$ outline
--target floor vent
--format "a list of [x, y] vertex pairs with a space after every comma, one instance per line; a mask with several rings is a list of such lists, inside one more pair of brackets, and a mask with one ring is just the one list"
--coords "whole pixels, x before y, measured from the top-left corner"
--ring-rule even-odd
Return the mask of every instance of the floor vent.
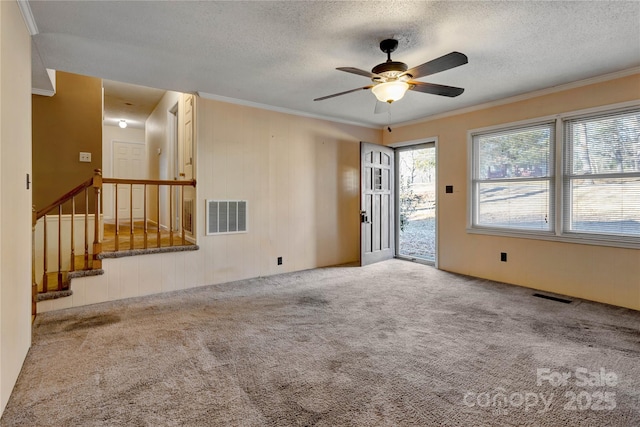
[[206, 225], [207, 235], [229, 233], [241, 233], [247, 231], [247, 201], [229, 200], [207, 200]]
[[570, 304], [572, 301], [570, 300], [543, 294], [535, 293], [534, 292], [533, 296], [554, 301], [559, 302], [566, 304]]

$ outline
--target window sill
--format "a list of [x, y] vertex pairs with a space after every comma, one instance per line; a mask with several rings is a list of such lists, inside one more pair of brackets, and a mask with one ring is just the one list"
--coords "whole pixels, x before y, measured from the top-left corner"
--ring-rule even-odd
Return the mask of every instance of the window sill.
[[523, 230], [516, 231], [492, 228], [467, 227], [466, 231], [470, 234], [488, 235], [493, 236], [527, 239], [541, 240], [565, 243], [590, 245], [630, 249], [640, 249], [640, 239], [630, 238], [620, 238], [618, 239], [607, 236], [582, 235], [575, 233], [559, 235], [549, 232], [530, 232]]

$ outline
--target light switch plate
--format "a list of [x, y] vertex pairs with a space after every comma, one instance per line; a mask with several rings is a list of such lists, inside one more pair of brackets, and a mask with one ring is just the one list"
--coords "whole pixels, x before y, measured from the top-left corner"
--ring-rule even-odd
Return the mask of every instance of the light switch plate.
[[90, 163], [91, 161], [91, 153], [89, 152], [80, 152], [79, 159], [80, 162], [86, 162]]

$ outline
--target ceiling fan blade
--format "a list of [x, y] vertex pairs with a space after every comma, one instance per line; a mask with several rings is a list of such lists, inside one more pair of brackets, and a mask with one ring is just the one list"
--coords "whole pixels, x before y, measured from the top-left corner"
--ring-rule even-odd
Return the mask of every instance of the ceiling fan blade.
[[412, 68], [402, 74], [405, 75], [411, 75], [414, 79], [444, 71], [453, 68], [466, 64], [468, 60], [467, 56], [459, 52], [452, 52], [448, 54]]
[[450, 97], [456, 97], [464, 92], [463, 88], [442, 85], [422, 82], [416, 81], [409, 81], [407, 82], [410, 86], [409, 90]]
[[367, 77], [370, 78], [376, 77], [377, 75], [367, 71], [352, 67], [339, 67], [335, 69], [342, 71]]
[[314, 99], [314, 101], [319, 101], [335, 97], [354, 92], [362, 90], [366, 90], [372, 88], [372, 85], [368, 86], [367, 86], [350, 90], [322, 97]]
[[382, 102], [378, 100], [376, 100], [376, 106], [375, 104], [374, 114], [377, 114], [388, 113], [390, 108], [390, 104], [386, 102]]

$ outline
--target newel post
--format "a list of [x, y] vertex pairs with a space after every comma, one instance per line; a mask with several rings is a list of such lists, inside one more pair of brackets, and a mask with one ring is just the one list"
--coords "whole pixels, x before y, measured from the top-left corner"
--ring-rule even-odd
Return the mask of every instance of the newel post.
[[102, 188], [102, 174], [100, 169], [95, 169], [92, 184], [94, 191], [94, 230], [93, 253], [93, 261], [92, 268], [101, 268], [101, 261], [98, 257], [102, 250], [102, 245], [100, 239], [100, 203]]

